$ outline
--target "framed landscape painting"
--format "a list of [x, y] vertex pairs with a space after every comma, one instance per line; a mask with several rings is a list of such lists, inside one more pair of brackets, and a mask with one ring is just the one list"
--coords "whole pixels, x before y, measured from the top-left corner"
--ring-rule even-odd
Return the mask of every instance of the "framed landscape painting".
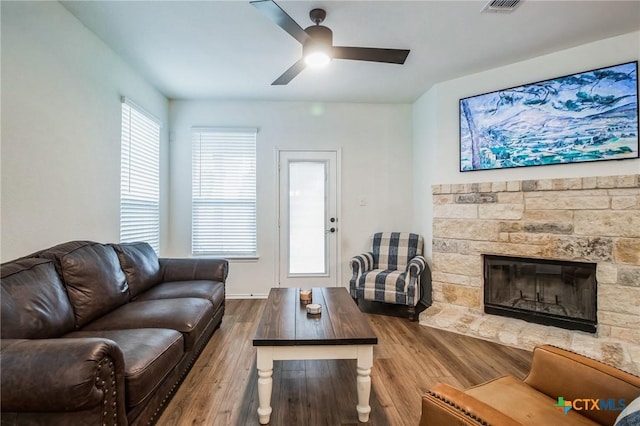
[[556, 78], [466, 98], [460, 100], [460, 171], [470, 171], [593, 161], [639, 158], [638, 125], [638, 62], [636, 61]]

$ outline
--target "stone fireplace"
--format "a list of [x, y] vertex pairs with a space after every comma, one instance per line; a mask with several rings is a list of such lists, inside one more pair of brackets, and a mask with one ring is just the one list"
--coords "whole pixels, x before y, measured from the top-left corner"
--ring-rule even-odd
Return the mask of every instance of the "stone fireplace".
[[[640, 374], [640, 175], [617, 176], [433, 185], [432, 189], [434, 209], [432, 253], [432, 288], [433, 305], [420, 315], [420, 324], [448, 330], [513, 346], [530, 349], [537, 344], [548, 343], [602, 360], [636, 374]], [[571, 330], [497, 315], [492, 311], [491, 290], [499, 301], [531, 306], [535, 309], [546, 306], [550, 311], [559, 308], [560, 304], [582, 305], [589, 274], [585, 271], [558, 271], [557, 267], [539, 267], [538, 290], [519, 296], [519, 287], [524, 285], [522, 281], [514, 280], [515, 289], [484, 290], [485, 258], [492, 256], [496, 259], [513, 258], [529, 258], [546, 266], [550, 261], [592, 265], [595, 270], [595, 316], [591, 330]], [[512, 270], [498, 262], [493, 275], [524, 277], [531, 266], [521, 265]], [[560, 278], [551, 278], [552, 273], [559, 272]], [[570, 286], [561, 290], [561, 283]]]

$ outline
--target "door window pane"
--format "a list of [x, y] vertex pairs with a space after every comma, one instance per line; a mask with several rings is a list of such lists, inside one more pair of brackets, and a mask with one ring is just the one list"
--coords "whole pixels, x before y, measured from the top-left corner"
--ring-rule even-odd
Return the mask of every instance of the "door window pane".
[[326, 164], [322, 162], [289, 162], [289, 274], [326, 274], [326, 236], [325, 231], [326, 201]]

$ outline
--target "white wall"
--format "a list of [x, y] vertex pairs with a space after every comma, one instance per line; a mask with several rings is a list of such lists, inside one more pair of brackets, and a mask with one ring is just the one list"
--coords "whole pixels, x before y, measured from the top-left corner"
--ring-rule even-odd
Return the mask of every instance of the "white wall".
[[459, 99], [466, 97], [582, 71], [640, 59], [640, 31], [603, 40], [521, 62], [437, 84], [413, 104], [413, 148], [415, 156], [423, 159], [424, 166], [431, 170], [422, 173], [417, 165], [414, 175], [414, 192], [416, 198], [423, 197], [415, 209], [415, 224], [427, 238], [426, 244], [431, 244], [432, 230], [432, 200], [431, 185], [438, 184], [577, 177], [633, 174], [640, 173], [640, 159], [620, 161], [608, 161], [471, 172], [459, 173]]
[[[214, 102], [172, 101], [170, 107], [172, 133], [170, 145], [171, 167], [170, 245], [167, 255], [185, 257], [191, 256], [191, 141], [190, 130], [192, 126], [257, 127], [258, 233], [259, 261], [231, 261], [227, 295], [234, 296], [267, 294], [269, 288], [276, 286], [277, 240], [276, 224], [277, 200], [276, 149], [342, 149], [341, 214], [339, 225], [342, 251], [341, 268], [342, 285], [348, 286], [350, 275], [348, 259], [368, 249], [371, 233], [382, 230], [411, 230], [412, 212], [411, 105], [278, 102]], [[358, 197], [366, 197], [366, 207], [359, 206]]]
[[[430, 196], [426, 196], [426, 189], [430, 192], [431, 182], [437, 179], [436, 171], [438, 167], [439, 153], [438, 149], [439, 145], [424, 143], [426, 141], [436, 140], [437, 136], [439, 113], [437, 106], [437, 87], [434, 87], [414, 103], [412, 120], [413, 130], [413, 191], [414, 204], [413, 209], [413, 217], [416, 231], [426, 238], [432, 234], [431, 225], [433, 217], [432, 200]], [[431, 266], [431, 256], [432, 250], [431, 239], [427, 238], [425, 242], [425, 248], [424, 253], [427, 261]]]
[[[588, 163], [462, 173], [458, 172], [458, 102], [460, 98], [565, 74], [638, 59], [640, 55], [640, 33], [636, 32], [441, 83], [429, 90], [414, 105], [330, 104], [279, 102], [171, 102], [171, 117], [167, 99], [152, 87], [57, 2], [1, 2], [2, 13], [1, 236], [1, 260], [7, 260], [70, 239], [119, 240], [120, 95], [126, 95], [164, 121], [161, 137], [163, 221], [161, 254], [167, 256], [190, 256], [190, 127], [195, 125], [258, 126], [259, 244], [260, 260], [256, 262], [233, 262], [229, 283], [229, 295], [262, 294], [276, 282], [276, 169], [276, 148], [313, 149], [342, 149], [341, 278], [345, 286], [350, 276], [348, 258], [366, 249], [370, 235], [376, 230], [414, 230], [426, 236], [426, 251], [429, 258], [432, 216], [431, 184], [640, 173], [640, 160]], [[368, 199], [365, 207], [358, 206], [360, 196]], [[168, 144], [168, 128], [172, 128], [173, 141]]]
[[[168, 100], [138, 75], [101, 41], [57, 2], [1, 2], [2, 76], [1, 164], [2, 216], [1, 258], [5, 261], [62, 242], [74, 239], [89, 239], [105, 242], [119, 241], [119, 216], [121, 95], [127, 96], [162, 120], [164, 124], [161, 134], [162, 188], [168, 187]], [[167, 201], [166, 191], [162, 194], [163, 204], [162, 216], [166, 217]], [[166, 223], [162, 222], [162, 231], [166, 236]]]

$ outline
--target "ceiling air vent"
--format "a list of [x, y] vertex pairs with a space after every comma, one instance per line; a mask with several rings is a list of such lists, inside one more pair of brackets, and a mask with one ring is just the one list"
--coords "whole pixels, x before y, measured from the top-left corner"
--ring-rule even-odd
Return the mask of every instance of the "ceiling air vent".
[[514, 11], [520, 4], [524, 0], [491, 0], [482, 9], [481, 13], [509, 13]]

